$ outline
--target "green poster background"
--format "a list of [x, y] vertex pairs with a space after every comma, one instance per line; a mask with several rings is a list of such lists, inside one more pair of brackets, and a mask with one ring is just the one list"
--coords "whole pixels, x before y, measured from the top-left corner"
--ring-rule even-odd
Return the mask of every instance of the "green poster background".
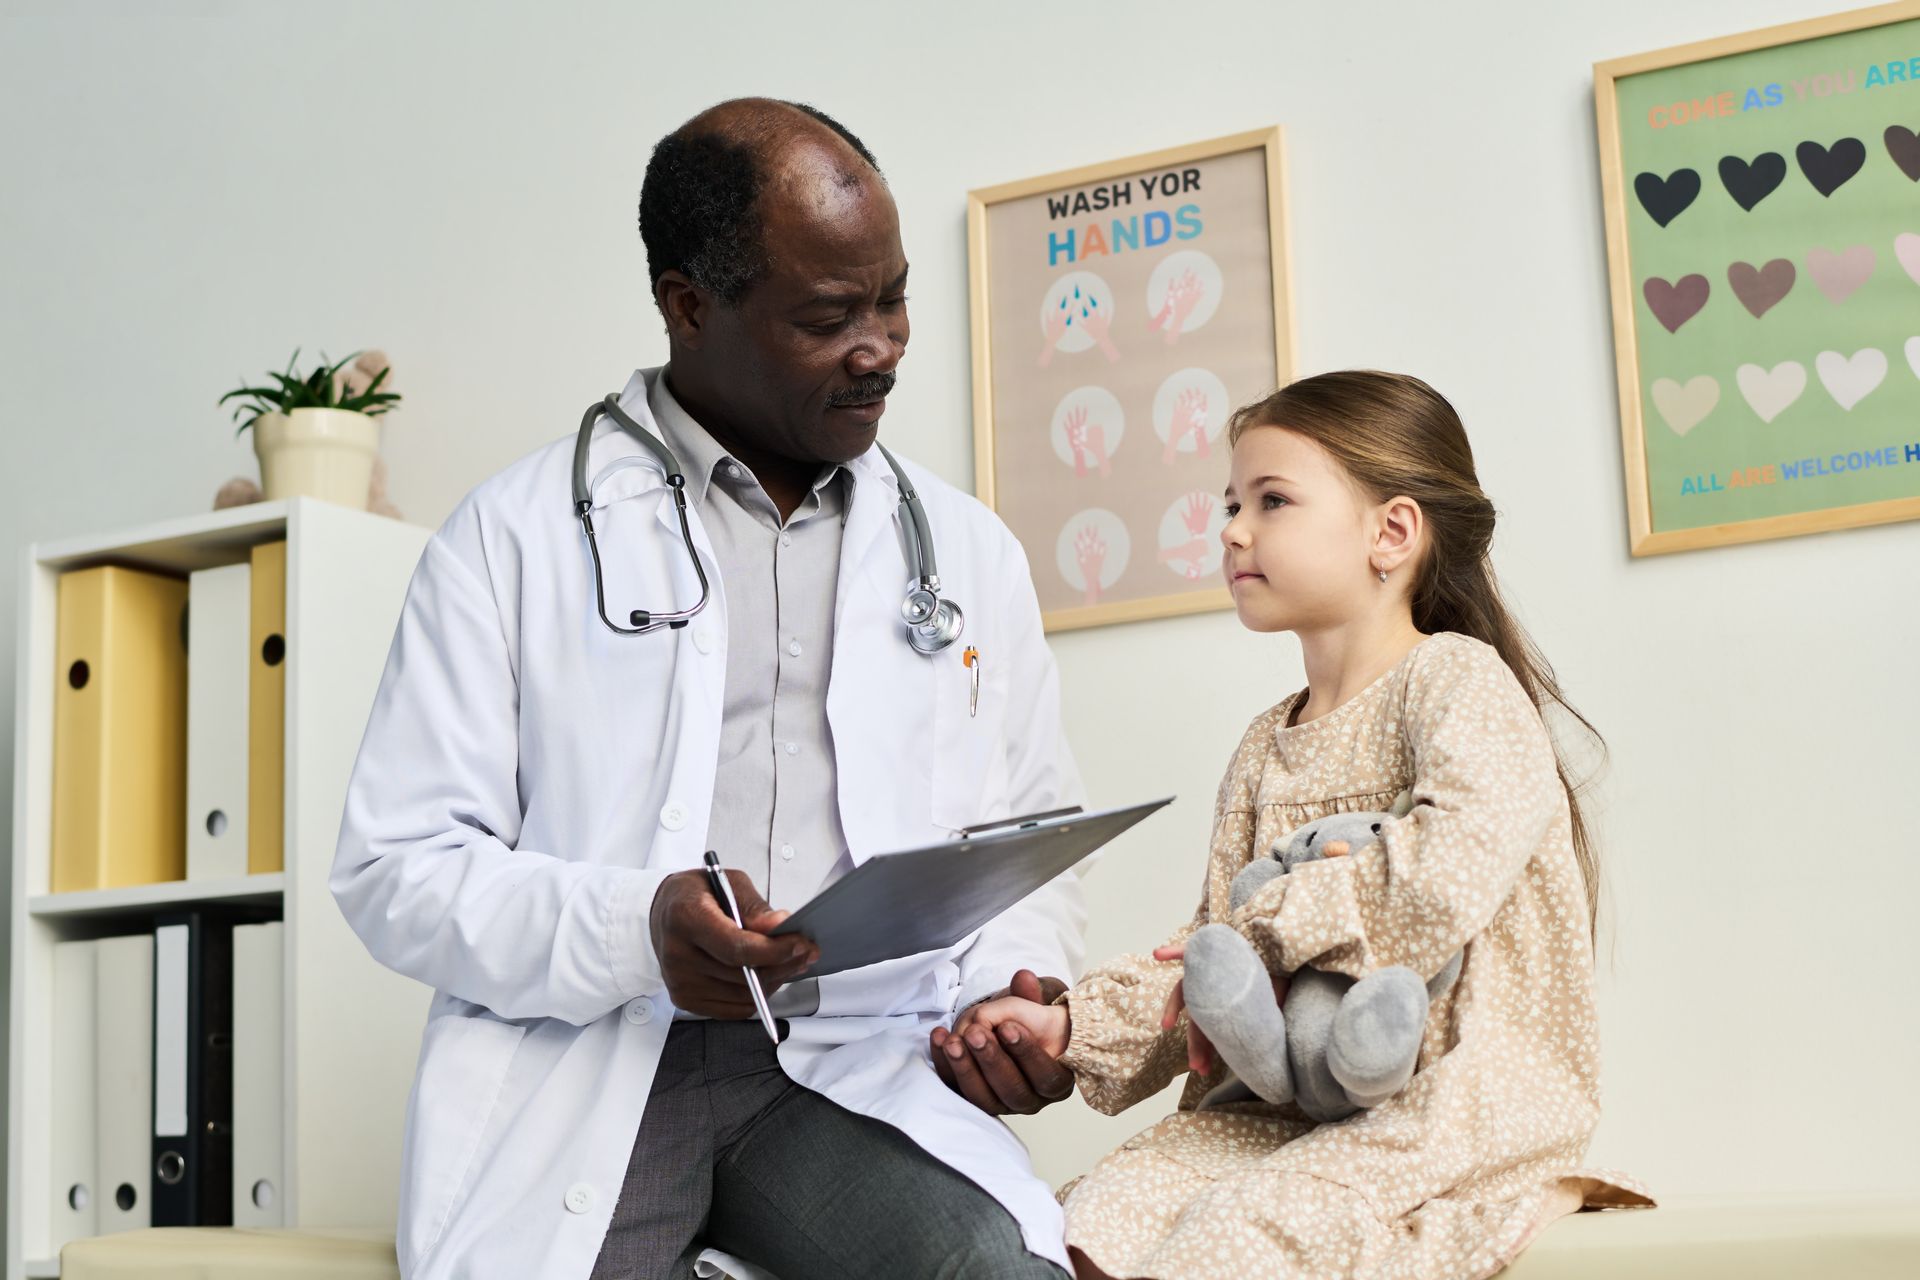
[[[1920, 341], [1920, 283], [1895, 255], [1896, 236], [1920, 232], [1920, 187], [1893, 159], [1884, 137], [1891, 124], [1920, 131], [1920, 84], [1909, 78], [1868, 86], [1870, 71], [1920, 73], [1920, 19], [1620, 78], [1617, 88], [1628, 250], [1653, 529], [1659, 532], [1920, 495], [1920, 464], [1904, 452], [1920, 443], [1920, 367]], [[1843, 409], [1823, 382], [1815, 362], [1824, 350], [1849, 358], [1864, 348], [1877, 348], [1887, 359], [1884, 379], [1850, 409]], [[1741, 393], [1736, 370], [1749, 363], [1770, 371], [1787, 360], [1805, 368], [1805, 389], [1768, 424]], [[1788, 294], [1757, 319], [1737, 297], [1727, 274], [1736, 261], [1760, 268], [1776, 257], [1791, 260], [1796, 276]], [[1857, 138], [1865, 147], [1865, 164], [1829, 196], [1819, 194], [1795, 154], [1803, 140], [1830, 148], [1842, 138]], [[1858, 244], [1873, 250], [1873, 274], [1838, 305], [1818, 287], [1807, 255], [1817, 246], [1837, 255]], [[1725, 155], [1751, 163], [1765, 151], [1783, 156], [1787, 171], [1779, 186], [1747, 212], [1729, 193], [1719, 169]], [[1651, 276], [1673, 283], [1691, 274], [1705, 275], [1710, 289], [1704, 307], [1670, 333], [1653, 313], [1644, 289]], [[1718, 403], [1682, 435], [1663, 415], [1652, 390], [1662, 378], [1684, 385], [1704, 374], [1717, 382]], [[1651, 172], [1664, 181], [1683, 167], [1699, 174], [1700, 193], [1663, 228], [1635, 192], [1635, 177]], [[1784, 467], [1892, 447], [1894, 463], [1787, 481]], [[1683, 103], [1682, 117], [1728, 93], [1733, 113], [1654, 128], [1649, 113]], [[1734, 482], [1772, 465], [1777, 483], [1748, 486]], [[1776, 85], [1780, 105], [1747, 107], [1773, 93]]]

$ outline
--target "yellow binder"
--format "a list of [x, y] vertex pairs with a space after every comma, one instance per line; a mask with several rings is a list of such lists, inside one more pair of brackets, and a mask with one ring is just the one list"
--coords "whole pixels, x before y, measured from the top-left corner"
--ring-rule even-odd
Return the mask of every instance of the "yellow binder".
[[183, 621], [188, 589], [186, 581], [114, 565], [63, 573], [58, 583], [50, 890], [55, 893], [183, 879], [185, 871], [186, 660]]
[[284, 790], [286, 634], [286, 541], [257, 545], [252, 549], [251, 636], [249, 715], [248, 873], [255, 875], [284, 869]]

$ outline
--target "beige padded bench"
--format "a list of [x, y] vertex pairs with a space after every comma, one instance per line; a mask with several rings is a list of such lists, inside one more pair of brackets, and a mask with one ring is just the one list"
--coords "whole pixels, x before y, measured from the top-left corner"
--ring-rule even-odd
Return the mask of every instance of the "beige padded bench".
[[277, 1230], [246, 1228], [160, 1228], [125, 1232], [71, 1242], [61, 1252], [61, 1280], [82, 1277], [104, 1280], [251, 1280], [400, 1280], [392, 1233], [360, 1230]]
[[[1809, 1277], [1855, 1280], [1913, 1280], [1920, 1275], [1920, 1201], [1812, 1202], [1782, 1199], [1676, 1202], [1657, 1209], [1576, 1214], [1550, 1225], [1500, 1280], [1802, 1280]], [[70, 1243], [62, 1254], [62, 1280], [389, 1280], [399, 1280], [391, 1238], [378, 1233], [197, 1228], [138, 1231]]]

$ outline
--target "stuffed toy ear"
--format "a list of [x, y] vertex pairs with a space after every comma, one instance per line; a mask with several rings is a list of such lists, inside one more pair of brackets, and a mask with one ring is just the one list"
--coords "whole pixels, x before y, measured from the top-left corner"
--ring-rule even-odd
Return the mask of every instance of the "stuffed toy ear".
[[1405, 817], [1415, 807], [1412, 792], [1408, 790], [1401, 793], [1396, 797], [1388, 812], [1395, 818]]

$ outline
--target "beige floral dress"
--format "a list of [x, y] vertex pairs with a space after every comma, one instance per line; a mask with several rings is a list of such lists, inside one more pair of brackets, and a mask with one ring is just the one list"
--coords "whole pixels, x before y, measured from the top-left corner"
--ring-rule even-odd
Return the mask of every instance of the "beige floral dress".
[[[1505, 1267], [1547, 1222], [1573, 1209], [1651, 1205], [1638, 1182], [1581, 1164], [1598, 1116], [1598, 1050], [1588, 906], [1550, 741], [1537, 710], [1492, 647], [1444, 632], [1424, 639], [1390, 672], [1333, 712], [1300, 726], [1289, 723], [1304, 691], [1253, 720], [1218, 793], [1204, 900], [1175, 943], [1209, 920], [1229, 920], [1279, 973], [1309, 965], [1358, 978], [1386, 965], [1405, 965], [1429, 978], [1464, 946], [1461, 979], [1432, 1005], [1415, 1076], [1398, 1097], [1343, 1121], [1317, 1126], [1295, 1107], [1249, 1102], [1195, 1109], [1222, 1076], [1189, 1077], [1178, 1110], [1130, 1140], [1062, 1191], [1069, 1241], [1112, 1277], [1198, 1278], [1291, 1277], [1486, 1277]], [[1067, 1061], [1088, 1104], [1110, 1115], [1156, 1093], [1185, 1070], [1185, 1022], [1163, 1033], [1159, 1016], [1182, 966], [1133, 954], [1099, 967], [1064, 996], [1073, 1018]], [[1339, 811], [1385, 810], [1407, 788], [1417, 807], [1359, 854], [1302, 865], [1229, 914], [1229, 885], [1237, 871], [1300, 825]]]

